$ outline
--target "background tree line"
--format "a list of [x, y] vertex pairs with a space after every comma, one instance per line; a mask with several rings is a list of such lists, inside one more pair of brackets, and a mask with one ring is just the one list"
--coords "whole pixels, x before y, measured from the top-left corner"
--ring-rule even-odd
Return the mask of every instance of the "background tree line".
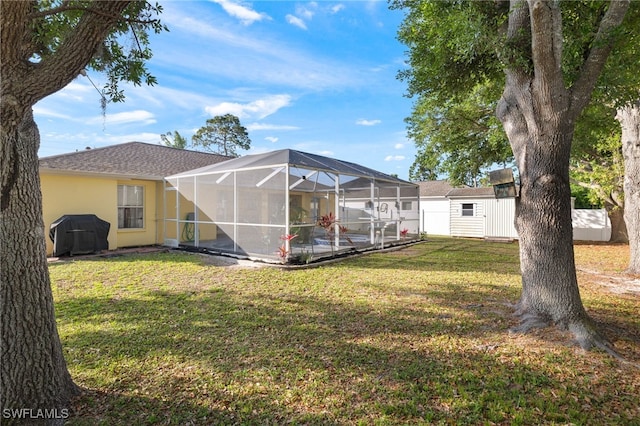
[[205, 125], [196, 131], [192, 138], [192, 142], [189, 146], [187, 139], [180, 134], [177, 130], [173, 132], [170, 131], [161, 135], [161, 141], [167, 146], [182, 149], [190, 147], [227, 156], [238, 157], [238, 149], [249, 150], [251, 142], [246, 128], [242, 126], [238, 117], [231, 114], [224, 114], [226, 115], [216, 116], [207, 120]]

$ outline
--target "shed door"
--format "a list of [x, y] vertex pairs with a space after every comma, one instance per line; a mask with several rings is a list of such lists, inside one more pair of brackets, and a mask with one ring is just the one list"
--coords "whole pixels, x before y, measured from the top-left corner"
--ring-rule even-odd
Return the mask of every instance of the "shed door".
[[489, 199], [485, 200], [485, 236], [488, 237], [514, 238], [518, 237], [514, 224], [515, 214], [515, 200], [512, 198], [505, 198], [503, 199]]

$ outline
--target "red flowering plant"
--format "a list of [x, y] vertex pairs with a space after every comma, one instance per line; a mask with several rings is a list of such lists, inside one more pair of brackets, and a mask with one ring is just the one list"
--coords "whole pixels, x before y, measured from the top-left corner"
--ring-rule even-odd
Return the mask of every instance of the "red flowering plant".
[[327, 232], [333, 232], [333, 226], [336, 222], [336, 218], [332, 212], [327, 213], [329, 214], [323, 215], [321, 216], [319, 222], [318, 220], [318, 225], [323, 228]]
[[341, 235], [344, 235], [344, 237], [349, 243], [353, 245], [353, 242], [347, 234], [348, 230], [348, 228], [342, 225], [339, 225], [339, 228]]
[[289, 256], [290, 252], [290, 241], [297, 237], [299, 235], [297, 234], [288, 234], [280, 237], [280, 240], [282, 240], [282, 244], [279, 248], [279, 249], [278, 253], [283, 263], [286, 262]]
[[406, 238], [409, 231], [407, 228], [405, 228], [400, 231], [400, 235], [403, 240]]
[[[335, 235], [335, 224], [339, 222], [331, 211], [328, 214], [321, 216], [318, 222], [318, 226], [322, 227], [325, 231], [326, 236], [329, 241], [329, 245], [331, 246], [332, 254], [334, 246], [332, 241]], [[339, 224], [339, 232], [344, 235], [346, 240], [353, 245], [352, 241], [346, 234], [348, 231], [347, 227]]]

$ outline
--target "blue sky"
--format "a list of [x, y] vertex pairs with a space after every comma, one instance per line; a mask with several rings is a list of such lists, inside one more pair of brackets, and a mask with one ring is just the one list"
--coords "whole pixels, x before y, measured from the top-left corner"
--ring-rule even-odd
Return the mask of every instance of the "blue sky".
[[403, 67], [406, 48], [395, 38], [403, 13], [389, 10], [386, 1], [253, 1], [216, 0], [212, 1], [163, 1], [164, 11], [161, 18], [171, 31], [152, 36], [151, 45], [154, 56], [147, 66], [158, 79], [158, 85], [141, 87], [125, 86], [126, 102], [108, 105], [106, 117], [102, 116], [99, 95], [91, 81], [101, 89], [106, 79], [99, 73], [88, 70], [88, 78], [80, 76], [63, 90], [39, 102], [34, 109], [41, 136], [40, 157], [132, 141], [160, 143], [160, 134], [176, 130], [189, 139], [211, 117], [228, 113], [236, 115], [248, 130], [252, 142], [250, 151], [240, 151], [241, 155], [290, 148], [351, 161], [406, 179], [415, 155], [415, 146], [406, 137], [404, 118], [410, 115], [412, 101], [404, 96], [407, 87], [395, 77]]

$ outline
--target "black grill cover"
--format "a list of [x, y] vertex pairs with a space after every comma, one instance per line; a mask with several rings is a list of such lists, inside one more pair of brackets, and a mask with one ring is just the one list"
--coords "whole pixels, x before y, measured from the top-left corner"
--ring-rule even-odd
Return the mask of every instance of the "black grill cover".
[[93, 253], [99, 251], [108, 249], [108, 241], [107, 239], [110, 228], [110, 223], [103, 220], [92, 214], [85, 214], [81, 215], [64, 215], [51, 224], [49, 235], [53, 243], [53, 256], [60, 256], [68, 253], [71, 255]]

